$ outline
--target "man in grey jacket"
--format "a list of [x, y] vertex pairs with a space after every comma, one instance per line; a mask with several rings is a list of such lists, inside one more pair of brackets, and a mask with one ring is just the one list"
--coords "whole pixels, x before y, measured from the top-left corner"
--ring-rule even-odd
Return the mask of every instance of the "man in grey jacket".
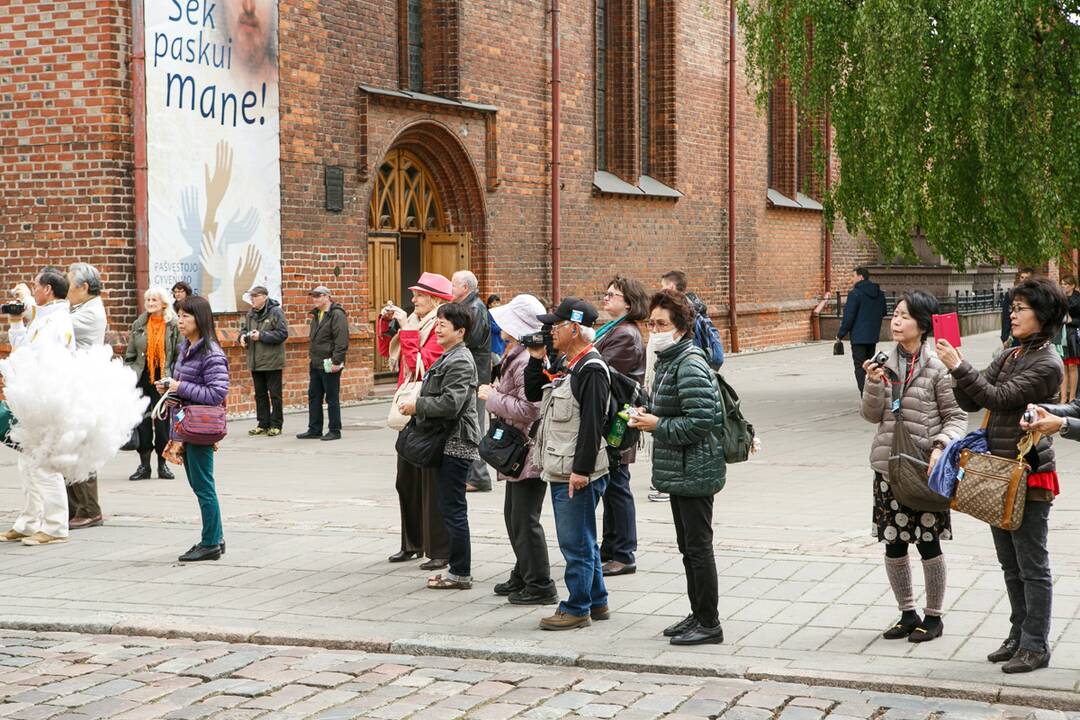
[[248, 364], [253, 380], [256, 408], [257, 426], [249, 431], [249, 435], [265, 435], [273, 437], [280, 435], [283, 423], [282, 394], [282, 375], [285, 364], [285, 342], [289, 335], [289, 327], [279, 302], [268, 297], [268, 289], [263, 286], [256, 286], [249, 291], [252, 308], [247, 314], [239, 342], [246, 348]]
[[[490, 318], [486, 305], [479, 297], [477, 277], [470, 271], [461, 269], [452, 276], [454, 302], [462, 306], [468, 311], [470, 318], [470, 329], [464, 340], [466, 346], [472, 353], [477, 373], [479, 384], [489, 383], [491, 379], [491, 337]], [[478, 459], [471, 466], [466, 486], [468, 491], [491, 492], [492, 486], [489, 467], [482, 459]], [[476, 406], [481, 436], [486, 433], [487, 415], [484, 401], [477, 398]]]
[[[99, 271], [89, 263], [78, 262], [68, 268], [70, 316], [77, 349], [82, 350], [105, 344], [107, 318], [100, 294], [102, 285]], [[73, 530], [94, 527], [104, 523], [98, 499], [97, 474], [93, 473], [87, 481], [66, 486], [69, 512], [69, 528]]]

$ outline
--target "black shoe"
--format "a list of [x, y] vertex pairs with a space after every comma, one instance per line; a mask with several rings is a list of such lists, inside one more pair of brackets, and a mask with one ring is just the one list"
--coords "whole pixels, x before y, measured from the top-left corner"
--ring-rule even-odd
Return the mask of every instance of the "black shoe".
[[936, 622], [932, 622], [932, 616], [928, 616], [918, 625], [914, 629], [907, 638], [909, 643], [918, 643], [927, 642], [942, 636], [943, 632], [943, 623], [940, 618], [936, 618]]
[[1011, 637], [1004, 640], [999, 648], [987, 656], [987, 660], [993, 663], [1004, 662], [1010, 660], [1016, 655], [1019, 648], [1019, 638], [1013, 638]]
[[339, 440], [341, 437], [341, 433], [338, 431], [328, 431], [326, 434], [321, 436], [321, 441], [328, 441]]
[[418, 568], [426, 571], [442, 569], [448, 567], [449, 563], [448, 559], [431, 559], [421, 564]]
[[515, 605], [547, 605], [559, 603], [559, 597], [554, 591], [538, 593], [530, 591], [526, 589], [522, 589], [510, 593], [508, 596], [508, 602]]
[[408, 551], [402, 550], [388, 557], [388, 561], [392, 563], [398, 563], [411, 560], [420, 556], [420, 551]]
[[695, 626], [698, 622], [692, 613], [682, 620], [664, 629], [663, 634], [666, 637], [673, 637], [683, 633]]
[[196, 544], [188, 551], [179, 557], [179, 562], [193, 562], [209, 560], [218, 560], [222, 555], [221, 545], [207, 546]]
[[1049, 652], [1041, 652], [1020, 648], [1012, 658], [1005, 663], [1002, 667], [1003, 672], [1009, 674], [1025, 673], [1048, 667], [1051, 656]]
[[881, 636], [887, 640], [895, 640], [908, 638], [920, 624], [921, 620], [918, 615], [913, 612], [909, 615], [905, 612], [894, 626], [885, 631]]
[[512, 579], [495, 585], [493, 590], [496, 595], [503, 596], [508, 596], [516, 592], [524, 590], [525, 588], [524, 584]]
[[147, 463], [141, 463], [133, 474], [129, 478], [130, 481], [135, 481], [149, 479], [152, 477], [151, 472], [151, 466]]
[[708, 644], [718, 644], [723, 642], [723, 633], [721, 625], [719, 623], [714, 627], [705, 627], [696, 622], [694, 626], [683, 633], [671, 637], [670, 644], [682, 646]]
[[157, 472], [159, 478], [168, 480], [175, 479], [175, 475], [168, 467], [167, 462], [163, 459], [159, 458]]
[[221, 552], [221, 556], [225, 556], [226, 548], [225, 542], [222, 538], [222, 540], [219, 546]]
[[321, 439], [322, 435], [321, 432], [316, 432], [309, 430], [302, 433], [296, 435], [296, 439]]

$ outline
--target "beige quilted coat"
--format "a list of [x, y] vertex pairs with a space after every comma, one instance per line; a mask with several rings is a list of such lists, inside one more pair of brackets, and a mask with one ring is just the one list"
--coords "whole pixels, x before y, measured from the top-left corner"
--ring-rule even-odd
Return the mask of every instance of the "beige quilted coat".
[[[967, 413], [960, 408], [953, 394], [952, 381], [947, 369], [932, 351], [928, 342], [921, 347], [921, 358], [909, 385], [905, 387], [901, 402], [901, 412], [908, 429], [918, 447], [929, 457], [934, 441], [940, 439], [945, 444], [968, 433]], [[888, 460], [892, 446], [895, 421], [891, 408], [892, 402], [891, 388], [886, 382], [872, 382], [868, 377], [862, 399], [861, 414], [866, 421], [879, 425], [871, 446], [870, 462], [873, 469], [887, 476]], [[898, 349], [894, 347], [889, 354], [887, 377], [894, 380], [901, 375]]]

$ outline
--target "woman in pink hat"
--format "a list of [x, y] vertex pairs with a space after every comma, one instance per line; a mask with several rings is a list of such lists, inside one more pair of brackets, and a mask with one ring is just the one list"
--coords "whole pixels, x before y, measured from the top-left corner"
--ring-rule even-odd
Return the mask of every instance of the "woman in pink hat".
[[[439, 306], [453, 299], [452, 282], [441, 275], [425, 272], [410, 289], [414, 311], [409, 315], [401, 308], [389, 304], [382, 312], [377, 322], [378, 352], [399, 369], [398, 386], [410, 379], [421, 377], [443, 353], [434, 332]], [[401, 549], [389, 558], [389, 562], [404, 562], [424, 555], [429, 559], [420, 566], [427, 571], [447, 567], [449, 555], [449, 540], [438, 504], [435, 468], [417, 468], [398, 456], [396, 487], [401, 515]]]

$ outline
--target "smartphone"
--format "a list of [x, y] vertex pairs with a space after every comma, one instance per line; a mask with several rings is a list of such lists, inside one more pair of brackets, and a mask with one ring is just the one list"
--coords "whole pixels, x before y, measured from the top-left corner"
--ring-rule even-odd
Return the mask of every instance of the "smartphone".
[[961, 339], [958, 315], [956, 312], [944, 314], [936, 314], [932, 316], [932, 326], [935, 339], [945, 339], [954, 347], [961, 347]]

